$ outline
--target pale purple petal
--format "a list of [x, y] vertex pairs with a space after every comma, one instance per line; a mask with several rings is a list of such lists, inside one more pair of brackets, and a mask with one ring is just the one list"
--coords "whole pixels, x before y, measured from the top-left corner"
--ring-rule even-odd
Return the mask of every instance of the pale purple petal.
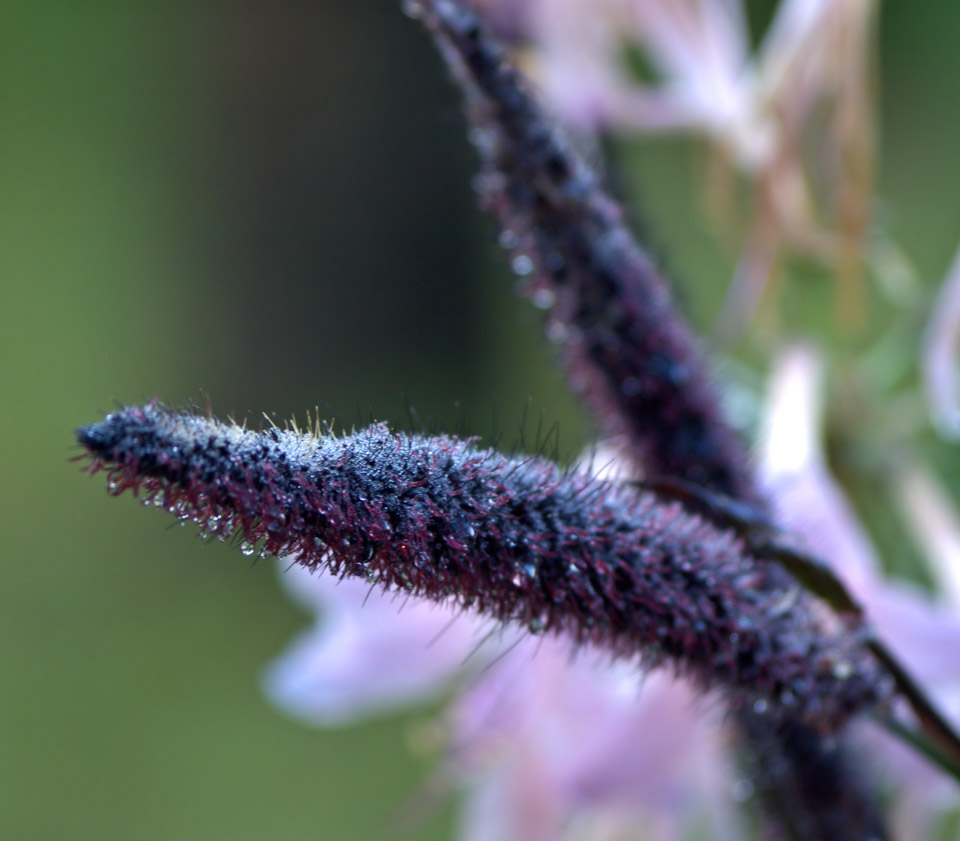
[[822, 452], [820, 425], [822, 361], [816, 350], [807, 345], [794, 345], [781, 352], [774, 365], [767, 394], [758, 464], [759, 476], [772, 501], [777, 522], [803, 539], [811, 552], [828, 560], [838, 575], [860, 595], [877, 576], [879, 568], [875, 550], [845, 495], [831, 476]]
[[695, 103], [708, 127], [721, 128], [732, 122], [743, 118], [749, 106], [746, 74], [749, 66], [748, 40], [741, 9], [736, 4], [722, 0], [705, 0], [695, 3], [666, 3], [649, 0], [633, 4], [635, 35], [640, 39], [670, 87], [679, 96]]
[[905, 582], [877, 581], [867, 594], [866, 604], [875, 627], [880, 635], [900, 660], [908, 665], [912, 673], [938, 697], [953, 687], [960, 688], [960, 616], [956, 611], [934, 601], [929, 594]]
[[[707, 810], [717, 838], [743, 837], [731, 802], [734, 775], [726, 748], [726, 730], [711, 703], [684, 683], [659, 672], [642, 677], [632, 663], [611, 663], [596, 652], [583, 651], [573, 660], [567, 643], [549, 638], [535, 645], [523, 644], [458, 699], [453, 710], [455, 737], [452, 759], [455, 768], [479, 768], [513, 777], [517, 764], [539, 767], [536, 780], [516, 778], [510, 788], [532, 787], [531, 797], [550, 815], [550, 824], [565, 825], [577, 815], [587, 822], [625, 822], [637, 826], [657, 825], [663, 838], [668, 830], [677, 837]], [[523, 825], [528, 806], [517, 802], [518, 815], [499, 815], [514, 826]], [[543, 800], [547, 794], [554, 804], [551, 810]], [[509, 796], [500, 808], [512, 808]], [[503, 835], [511, 840], [525, 835]]]
[[[960, 725], [960, 616], [957, 611], [906, 583], [884, 580], [873, 548], [842, 491], [829, 472], [821, 449], [819, 384], [821, 365], [817, 352], [806, 346], [794, 346], [781, 353], [774, 367], [769, 388], [759, 469], [783, 522], [805, 540], [811, 550], [830, 562], [864, 605], [874, 629], [944, 710]], [[896, 776], [897, 794], [894, 817], [902, 838], [923, 838], [936, 811], [960, 805], [954, 783], [917, 755], [875, 728], [871, 728], [870, 743], [881, 748], [887, 761], [877, 764]]]
[[[645, 132], [725, 130], [740, 119], [748, 106], [742, 76], [748, 65], [745, 30], [738, 5], [730, 0], [718, 0], [697, 4], [666, 4], [644, 0], [626, 4], [612, 0], [585, 3], [580, 0], [540, 0], [531, 4], [531, 28], [537, 44], [537, 77], [551, 105], [568, 122], [591, 129], [612, 124]], [[663, 80], [658, 85], [643, 84], [632, 78], [624, 60], [624, 48], [631, 43], [644, 49]]]
[[[282, 579], [293, 595], [320, 614], [313, 628], [302, 634], [264, 673], [264, 688], [271, 700], [290, 714], [317, 725], [336, 726], [432, 698], [443, 692], [463, 669], [472, 651], [482, 642], [490, 628], [474, 618], [425, 601], [374, 591], [360, 580], [337, 580], [329, 576], [313, 575], [301, 567], [286, 568]], [[498, 642], [492, 638], [478, 657], [494, 656]]]
[[929, 323], [925, 335], [923, 353], [923, 372], [927, 394], [934, 422], [942, 437], [951, 440], [960, 440], [960, 284], [960, 250], [958, 250], [946, 279], [932, 309]]
[[955, 610], [960, 610], [960, 522], [955, 501], [951, 499], [947, 491], [929, 469], [922, 465], [916, 463], [902, 465], [892, 485], [899, 505], [918, 545], [922, 548], [938, 591]]
[[781, 353], [775, 365], [769, 388], [759, 471], [772, 498], [780, 521], [804, 540], [812, 552], [828, 560], [866, 606], [874, 626], [891, 647], [923, 680], [938, 681], [960, 678], [960, 661], [955, 654], [960, 648], [960, 617], [955, 610], [936, 603], [931, 596], [905, 583], [883, 579], [876, 552], [844, 494], [826, 466], [821, 447], [819, 427], [819, 386], [821, 363], [815, 351], [807, 346], [794, 346]]
[[469, 783], [460, 817], [460, 841], [558, 841], [564, 837], [562, 821], [549, 772], [542, 757], [524, 752], [522, 745], [518, 745], [509, 757], [491, 767], [479, 769], [469, 777]]

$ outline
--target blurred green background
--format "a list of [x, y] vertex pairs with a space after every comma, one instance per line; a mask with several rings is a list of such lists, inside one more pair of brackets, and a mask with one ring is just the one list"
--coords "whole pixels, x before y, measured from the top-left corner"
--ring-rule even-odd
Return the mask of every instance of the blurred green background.
[[[409, 750], [409, 735], [430, 711], [396, 716], [342, 731], [310, 731], [270, 708], [257, 687], [261, 670], [308, 621], [280, 592], [272, 563], [253, 565], [230, 547], [206, 544], [127, 499], [113, 500], [73, 465], [72, 430], [117, 405], [158, 396], [173, 405], [206, 399], [220, 415], [299, 414], [313, 407], [347, 425], [374, 417], [408, 425], [407, 406], [441, 425], [512, 438], [526, 406], [560, 429], [561, 454], [571, 455], [589, 433], [539, 335], [537, 313], [512, 299], [509, 279], [488, 227], [473, 210], [469, 182], [473, 165], [454, 93], [424, 35], [388, 1], [165, 4], [16, 2], [0, 2], [0, 377], [4, 406], [0, 514], [8, 548], [0, 594], [0, 839], [31, 839], [370, 839], [396, 837], [390, 826], [432, 764]], [[885, 3], [881, 26], [882, 138], [880, 193], [883, 217], [933, 289], [960, 239], [960, 87], [956, 82], [960, 5]], [[707, 244], [690, 144], [660, 142], [630, 147], [630, 171], [643, 185], [644, 213], [698, 311], [704, 307], [692, 279], [709, 280], [714, 302], [729, 276]], [[416, 838], [448, 838], [455, 820], [449, 806], [410, 831]]]

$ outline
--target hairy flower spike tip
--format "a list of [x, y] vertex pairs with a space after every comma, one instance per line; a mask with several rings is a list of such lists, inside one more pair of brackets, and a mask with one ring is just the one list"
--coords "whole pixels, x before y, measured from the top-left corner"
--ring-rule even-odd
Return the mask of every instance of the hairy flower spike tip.
[[523, 277], [530, 300], [547, 311], [547, 334], [559, 345], [572, 382], [609, 435], [624, 436], [633, 460], [653, 473], [680, 477], [734, 497], [758, 500], [742, 446], [724, 420], [695, 339], [674, 308], [669, 291], [654, 262], [624, 224], [622, 209], [605, 193], [591, 169], [532, 95], [518, 70], [507, 59], [503, 46], [485, 32], [472, 12], [448, 0], [429, 0], [416, 7], [464, 91], [471, 134], [483, 162], [477, 183], [483, 205], [493, 213], [502, 230], [501, 242], [513, 252], [512, 268]]
[[220, 538], [238, 537], [249, 554], [287, 555], [306, 567], [352, 576], [436, 600], [452, 600], [500, 620], [525, 624], [532, 632], [551, 631], [654, 665], [668, 661], [707, 688], [726, 688], [735, 708], [786, 710], [828, 731], [888, 694], [873, 662], [844, 631], [828, 636], [796, 608], [796, 593], [769, 585], [768, 565], [755, 563], [732, 534], [635, 488], [563, 470], [541, 458], [511, 458], [457, 438], [397, 434], [378, 424], [350, 436], [317, 435], [276, 428], [258, 432], [151, 404], [142, 408], [126, 408], [77, 433], [91, 457], [90, 472], [107, 469], [112, 493], [127, 490]]

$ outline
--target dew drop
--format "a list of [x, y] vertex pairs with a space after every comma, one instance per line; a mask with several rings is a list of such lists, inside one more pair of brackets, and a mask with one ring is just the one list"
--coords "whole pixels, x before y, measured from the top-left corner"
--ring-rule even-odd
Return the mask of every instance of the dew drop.
[[569, 331], [567, 325], [558, 320], [553, 320], [548, 323], [546, 327], [546, 333], [547, 337], [552, 343], [559, 344], [566, 342], [569, 336]]
[[834, 665], [832, 670], [833, 676], [839, 680], [845, 680], [851, 677], [853, 673], [853, 668], [851, 664], [847, 662], [839, 662]]
[[527, 276], [533, 271], [534, 267], [533, 261], [529, 256], [521, 254], [515, 257], [511, 264], [512, 269], [514, 273], [520, 276]]
[[471, 184], [475, 192], [482, 196], [485, 196], [503, 189], [503, 177], [497, 173], [482, 173], [473, 177]]
[[253, 555], [255, 550], [255, 545], [249, 541], [245, 541], [240, 544], [240, 550], [242, 554], [249, 557]]
[[563, 256], [559, 253], [554, 251], [548, 254], [546, 260], [546, 266], [549, 271], [553, 273], [561, 272], [565, 268], [566, 262]]
[[731, 788], [731, 794], [734, 801], [738, 803], [744, 803], [754, 796], [754, 786], [749, 780], [741, 779], [734, 782]]
[[495, 144], [495, 137], [493, 133], [487, 130], [480, 128], [472, 128], [468, 134], [468, 141], [478, 149], [482, 156], [486, 156], [490, 154]]
[[509, 250], [515, 248], [519, 242], [519, 236], [513, 231], [508, 229], [503, 231], [499, 234], [498, 241], [501, 247]]
[[759, 699], [754, 703], [753, 707], [753, 711], [758, 714], [763, 714], [767, 711], [768, 707], [768, 702], [764, 699]]
[[532, 304], [537, 308], [543, 310], [547, 310], [553, 307], [556, 302], [556, 295], [554, 291], [548, 288], [542, 288], [536, 290], [531, 297]]
[[543, 621], [538, 618], [533, 618], [528, 624], [528, 629], [531, 634], [538, 635], [543, 633], [545, 626]]

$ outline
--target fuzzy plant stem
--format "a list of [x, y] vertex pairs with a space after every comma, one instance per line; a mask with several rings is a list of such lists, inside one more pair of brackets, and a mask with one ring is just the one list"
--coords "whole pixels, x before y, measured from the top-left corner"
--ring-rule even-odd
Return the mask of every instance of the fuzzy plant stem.
[[[723, 417], [705, 365], [693, 337], [670, 300], [669, 291], [654, 262], [625, 227], [622, 213], [555, 122], [545, 115], [501, 45], [489, 36], [471, 10], [452, 0], [417, 0], [406, 4], [407, 11], [421, 19], [439, 47], [465, 97], [471, 137], [481, 156], [481, 172], [477, 182], [482, 205], [494, 215], [501, 229], [501, 243], [513, 250], [513, 269], [526, 278], [526, 290], [533, 302], [546, 310], [547, 335], [560, 346], [569, 377], [605, 433], [619, 437], [628, 456], [649, 475], [670, 476], [763, 508], [764, 502], [742, 446]], [[788, 711], [762, 716], [745, 707], [737, 716], [757, 786], [781, 831], [792, 837], [825, 841], [875, 841], [886, 836], [875, 798], [842, 739], [827, 738]], [[781, 592], [790, 576], [775, 569], [765, 584]], [[801, 598], [798, 613], [810, 608]]]
[[825, 732], [833, 732], [853, 715], [884, 700], [890, 689], [875, 664], [861, 657], [847, 634], [826, 635], [797, 606], [797, 588], [782, 590], [768, 581], [770, 567], [748, 556], [737, 536], [644, 491], [561, 469], [541, 457], [511, 458], [456, 438], [400, 435], [379, 424], [346, 437], [273, 429], [259, 432], [151, 405], [121, 410], [77, 433], [92, 459], [91, 470], [109, 469], [109, 486], [116, 494], [131, 488], [145, 501], [197, 522], [203, 532], [225, 538], [236, 536], [246, 547], [340, 576], [360, 576], [381, 586], [440, 601], [452, 601], [501, 621], [520, 623], [535, 632], [555, 632], [652, 666], [668, 663], [706, 689], [725, 689], [733, 707], [762, 712], [784, 710]]

